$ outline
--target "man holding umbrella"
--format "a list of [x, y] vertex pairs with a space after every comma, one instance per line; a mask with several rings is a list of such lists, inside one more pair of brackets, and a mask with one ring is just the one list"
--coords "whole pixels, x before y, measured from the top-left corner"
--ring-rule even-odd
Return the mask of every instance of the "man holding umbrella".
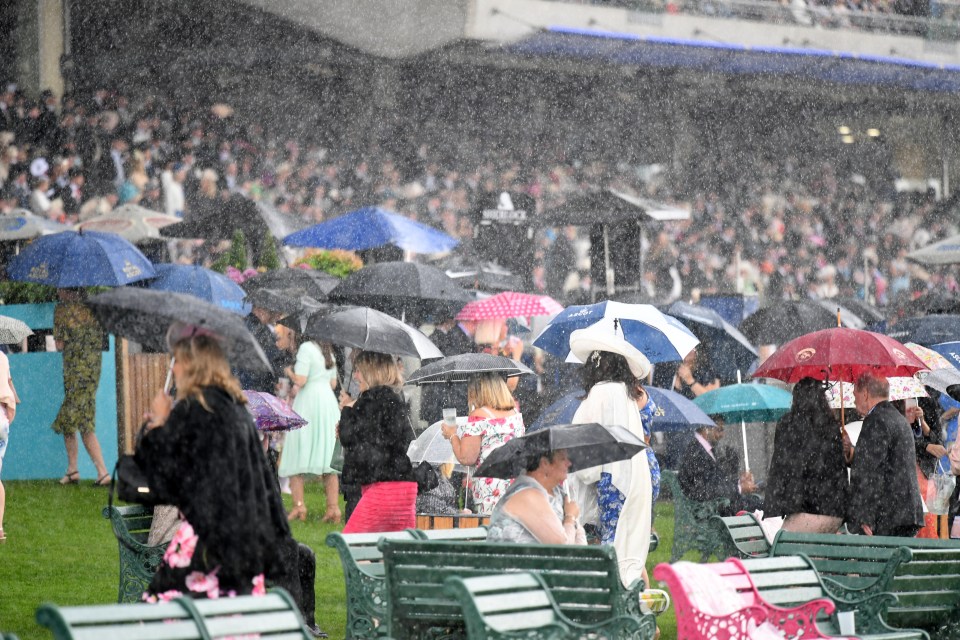
[[724, 420], [722, 416], [710, 416], [715, 422], [716, 426], [698, 426], [694, 439], [687, 446], [678, 475], [678, 479], [681, 489], [686, 497], [692, 500], [703, 502], [727, 497], [731, 505], [720, 515], [732, 515], [741, 510], [751, 511], [762, 508], [762, 502], [749, 495], [757, 490], [751, 472], [744, 472], [737, 480], [736, 472], [740, 461], [734, 460], [734, 464], [725, 463], [731, 458], [722, 455], [718, 446], [724, 432]]

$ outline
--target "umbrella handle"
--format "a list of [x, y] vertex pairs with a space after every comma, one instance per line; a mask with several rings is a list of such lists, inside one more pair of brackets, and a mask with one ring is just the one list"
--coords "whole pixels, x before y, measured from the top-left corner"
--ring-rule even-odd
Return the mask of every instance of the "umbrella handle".
[[176, 361], [175, 356], [172, 356], [170, 360], [169, 366], [164, 386], [164, 394], [169, 395], [173, 379], [173, 367]]

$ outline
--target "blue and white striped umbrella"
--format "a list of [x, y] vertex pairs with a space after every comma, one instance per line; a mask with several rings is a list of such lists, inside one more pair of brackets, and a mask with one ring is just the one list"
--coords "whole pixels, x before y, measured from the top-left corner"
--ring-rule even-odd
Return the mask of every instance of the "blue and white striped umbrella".
[[596, 325], [607, 326], [644, 354], [651, 363], [680, 361], [700, 343], [695, 335], [677, 319], [663, 313], [650, 304], [630, 304], [612, 301], [606, 301], [590, 305], [571, 306], [558, 314], [534, 341], [533, 345], [569, 362], [580, 362], [570, 351], [569, 338], [574, 331]]

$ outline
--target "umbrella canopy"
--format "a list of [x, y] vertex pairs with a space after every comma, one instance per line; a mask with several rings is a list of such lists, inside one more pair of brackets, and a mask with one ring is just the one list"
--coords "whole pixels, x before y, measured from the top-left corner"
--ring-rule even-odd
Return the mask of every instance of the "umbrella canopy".
[[564, 203], [546, 211], [540, 219], [543, 225], [550, 226], [572, 224], [576, 225], [599, 224], [614, 224], [638, 220], [655, 220], [660, 221], [690, 219], [690, 210], [652, 201], [610, 188], [602, 190], [571, 198]]
[[948, 293], [939, 291], [929, 291], [916, 298], [906, 300], [896, 305], [890, 314], [891, 318], [923, 317], [928, 315], [947, 314], [955, 314], [960, 313], [960, 299]]
[[623, 339], [640, 351], [653, 363], [681, 360], [700, 343], [696, 336], [677, 319], [662, 313], [652, 305], [605, 301], [591, 305], [571, 306], [559, 313], [534, 341], [534, 345], [558, 357], [579, 362], [575, 357], [571, 358], [569, 340], [573, 331], [597, 325], [610, 327], [614, 332], [622, 334]]
[[831, 311], [812, 300], [803, 300], [799, 301], [778, 301], [775, 305], [763, 308], [746, 318], [739, 326], [740, 331], [755, 345], [782, 344], [803, 335], [837, 326], [836, 310]]
[[5, 344], [16, 344], [21, 342], [27, 337], [34, 333], [24, 321], [7, 316], [0, 315], [0, 343]]
[[[278, 312], [286, 314], [278, 323], [303, 334], [310, 318], [320, 312], [328, 312], [343, 308], [338, 306], [319, 302], [308, 296], [300, 296], [293, 298], [285, 297], [283, 293], [267, 289], [255, 291], [249, 295], [254, 299], [254, 304], [270, 309], [274, 307], [281, 307]], [[255, 301], [259, 297], [268, 297], [271, 299]]]
[[181, 222], [180, 218], [153, 211], [135, 204], [124, 204], [107, 214], [89, 219], [76, 225], [75, 229], [85, 231], [96, 231], [114, 233], [127, 240], [134, 243], [149, 239], [161, 239], [160, 229]]
[[146, 285], [150, 290], [169, 291], [188, 294], [217, 305], [240, 315], [247, 315], [251, 309], [251, 305], [245, 301], [246, 293], [239, 285], [225, 275], [200, 266], [171, 264], [158, 264], [154, 265], [157, 276]]
[[95, 296], [89, 300], [89, 304], [103, 327], [109, 332], [129, 339], [158, 350], [167, 351], [166, 334], [172, 324], [177, 323], [194, 326], [212, 332], [222, 339], [230, 361], [234, 366], [251, 370], [272, 371], [271, 367], [262, 349], [245, 325], [241, 317], [218, 306], [187, 294], [126, 287], [122, 287]]
[[[454, 468], [462, 471], [467, 469], [457, 462], [450, 441], [443, 437], [442, 428], [443, 420], [434, 423], [425, 430], [409, 445], [407, 453], [414, 467], [425, 461], [433, 465], [454, 463]], [[457, 417], [458, 426], [466, 424], [467, 417]]]
[[473, 298], [443, 272], [432, 266], [409, 262], [385, 262], [367, 266], [349, 275], [329, 293], [329, 299], [333, 302], [370, 307], [396, 317], [436, 313], [451, 317]]
[[902, 342], [911, 342], [926, 346], [930, 346], [941, 343], [960, 340], [960, 315], [953, 315], [943, 314], [900, 320], [895, 324], [888, 327], [886, 332], [888, 336]]
[[943, 265], [960, 263], [960, 235], [956, 235], [915, 250], [907, 255], [907, 259], [923, 264], [930, 265]]
[[99, 286], [121, 286], [156, 276], [153, 265], [136, 247], [117, 235], [108, 233], [64, 231], [60, 233], [38, 237], [13, 258], [7, 268], [7, 275], [11, 280], [24, 281], [64, 288]]
[[816, 304], [822, 307], [832, 314], [835, 322], [832, 326], [837, 326], [836, 321], [837, 315], [839, 314], [841, 326], [859, 329], [865, 329], [868, 323], [861, 318], [858, 314], [852, 312], [843, 305], [826, 299], [818, 299], [812, 301]]
[[521, 277], [514, 274], [506, 268], [494, 262], [486, 261], [474, 257], [452, 256], [451, 258], [441, 263], [446, 275], [464, 289], [472, 289], [495, 292], [502, 291], [519, 290], [523, 288], [523, 282]]
[[[889, 400], [893, 401], [911, 398], [930, 397], [923, 384], [914, 376], [909, 377], [892, 377], [887, 379], [889, 384]], [[854, 384], [849, 382], [832, 382], [826, 392], [828, 401], [831, 407], [836, 409], [855, 406], [854, 389]]]
[[666, 313], [676, 318], [688, 328], [696, 336], [707, 351], [715, 372], [722, 381], [729, 382], [737, 380], [737, 373], [750, 371], [758, 357], [758, 353], [743, 334], [735, 327], [726, 321], [714, 310], [704, 307], [683, 302], [675, 302], [666, 309]]
[[[666, 432], [691, 430], [703, 426], [715, 426], [715, 422], [694, 403], [680, 394], [669, 390], [646, 386], [644, 388], [657, 407], [651, 426], [652, 431], [661, 431]], [[529, 433], [554, 425], [571, 422], [584, 397], [583, 391], [577, 390], [566, 394], [541, 412], [540, 417], [525, 430]]]
[[564, 306], [548, 296], [505, 291], [481, 300], [476, 300], [465, 305], [456, 318], [460, 320], [472, 320], [476, 321], [517, 317], [546, 316], [553, 315], [562, 311]]
[[752, 383], [746, 383], [726, 386], [705, 393], [694, 399], [694, 403], [709, 416], [722, 416], [727, 422], [764, 422], [777, 420], [790, 409], [792, 402], [792, 393], [770, 385]]
[[268, 432], [286, 431], [298, 429], [307, 424], [307, 420], [302, 417], [294, 411], [288, 405], [272, 394], [250, 390], [243, 390], [244, 395], [247, 399], [247, 409], [253, 416], [257, 430]]
[[259, 289], [268, 289], [288, 292], [287, 295], [294, 294], [293, 297], [305, 295], [322, 302], [327, 300], [327, 295], [342, 281], [338, 278], [323, 271], [295, 267], [272, 270], [261, 274], [244, 281], [240, 286], [249, 293]]
[[366, 207], [293, 233], [284, 238], [283, 243], [289, 246], [331, 249], [365, 250], [390, 244], [405, 250], [421, 253], [438, 253], [450, 250], [458, 244], [457, 240], [440, 231], [390, 211], [376, 207]]
[[571, 463], [569, 473], [584, 469], [631, 458], [648, 447], [643, 440], [621, 426], [607, 426], [594, 423], [574, 425], [570, 424], [556, 425], [531, 434], [513, 438], [491, 452], [474, 474], [478, 477], [513, 478], [524, 473], [527, 459], [532, 456], [560, 450], [566, 451]]
[[0, 241], [8, 241], [25, 240], [69, 230], [69, 225], [62, 224], [34, 214], [24, 209], [16, 209], [11, 214], [0, 216]]
[[353, 307], [331, 312], [314, 314], [307, 321], [304, 334], [317, 340], [387, 354], [412, 356], [422, 359], [444, 357], [442, 352], [420, 331], [384, 313], [365, 307]]
[[[960, 385], [960, 371], [953, 363], [960, 365], [960, 359], [948, 360], [946, 354], [942, 354], [935, 349], [943, 345], [935, 345], [934, 349], [928, 348], [915, 343], [905, 343], [906, 347], [910, 349], [912, 353], [918, 357], [930, 371], [926, 375], [920, 374], [923, 384], [944, 393], [948, 392], [947, 388], [956, 385]], [[949, 353], [953, 350], [948, 346], [945, 351]]]
[[852, 382], [863, 372], [871, 372], [885, 377], [911, 376], [920, 371], [926, 370], [926, 366], [907, 347], [888, 336], [867, 331], [845, 328], [833, 328], [804, 335], [783, 345], [762, 364], [753, 375], [758, 378], [766, 377], [792, 383], [809, 376], [819, 380], [836, 380]]
[[826, 299], [832, 309], [838, 306], [856, 316], [868, 326], [884, 321], [887, 317], [875, 307], [863, 300], [857, 298], [843, 297]]
[[960, 367], [960, 341], [952, 341], [938, 344], [934, 344], [931, 348], [946, 359], [953, 367]]
[[518, 361], [503, 356], [483, 353], [469, 353], [459, 355], [449, 356], [427, 364], [411, 374], [407, 380], [407, 384], [429, 384], [466, 382], [473, 374], [488, 373], [497, 373], [508, 378], [523, 375], [534, 375], [533, 371]]

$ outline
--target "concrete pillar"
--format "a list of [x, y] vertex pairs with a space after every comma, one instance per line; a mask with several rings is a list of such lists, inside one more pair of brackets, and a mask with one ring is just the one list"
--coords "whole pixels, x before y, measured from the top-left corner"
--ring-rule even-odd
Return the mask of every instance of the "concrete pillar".
[[36, 96], [45, 89], [49, 89], [60, 97], [64, 91], [64, 80], [61, 71], [61, 60], [64, 55], [69, 53], [69, 0], [18, 0], [17, 41], [17, 80], [20, 86], [28, 95]]

